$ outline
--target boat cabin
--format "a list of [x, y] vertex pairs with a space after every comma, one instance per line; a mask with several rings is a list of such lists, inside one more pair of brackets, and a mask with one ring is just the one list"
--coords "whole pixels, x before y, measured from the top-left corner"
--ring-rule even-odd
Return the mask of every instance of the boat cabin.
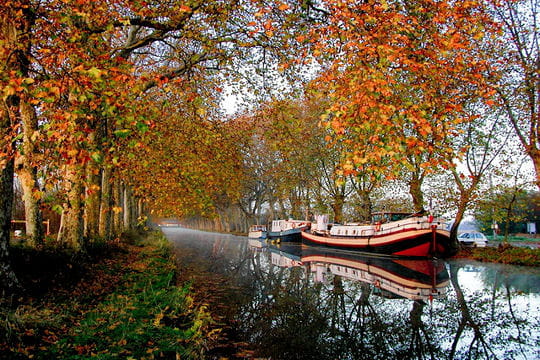
[[250, 229], [248, 230], [251, 232], [262, 231], [266, 231], [266, 225], [251, 225]]
[[408, 217], [410, 217], [414, 215], [413, 213], [409, 212], [376, 212], [372, 214], [372, 222], [374, 223], [378, 223], [376, 222], [382, 223], [402, 220]]
[[310, 224], [306, 221], [302, 220], [296, 220], [290, 219], [288, 220], [273, 220], [270, 227], [270, 231], [273, 232], [281, 232], [296, 229], [300, 229], [304, 228]]

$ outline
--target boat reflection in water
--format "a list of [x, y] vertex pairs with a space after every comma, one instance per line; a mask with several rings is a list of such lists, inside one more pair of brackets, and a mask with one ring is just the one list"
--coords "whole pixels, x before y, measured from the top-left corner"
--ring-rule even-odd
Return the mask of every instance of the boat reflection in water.
[[282, 243], [284, 244], [269, 244], [268, 249], [271, 255], [270, 256], [271, 263], [276, 266], [289, 268], [290, 267], [302, 266], [303, 265], [301, 257], [302, 257], [302, 251], [301, 253], [302, 246], [299, 244]]
[[257, 239], [248, 239], [248, 243], [251, 250], [256, 251], [261, 251], [267, 247], [267, 243], [263, 240]]
[[379, 290], [374, 293], [387, 297], [401, 297], [413, 300], [428, 300], [441, 297], [446, 295], [449, 279], [444, 263], [434, 260], [420, 260], [398, 259], [364, 256], [342, 252], [322, 252], [317, 249], [308, 248], [302, 258], [302, 262], [309, 265], [316, 281], [324, 281], [325, 276], [328, 272], [346, 278], [371, 284]]
[[[371, 256], [355, 252], [326, 249], [296, 244], [283, 244], [277, 245], [267, 244], [268, 250], [271, 254], [271, 263], [277, 266], [284, 267], [304, 266], [308, 268], [313, 277], [314, 282], [325, 283], [329, 281], [329, 276], [338, 276], [351, 280], [370, 284], [375, 288], [373, 294], [389, 298], [405, 298], [413, 300], [429, 300], [446, 296], [447, 290], [450, 280], [444, 262], [436, 260], [424, 259], [406, 259]], [[251, 249], [260, 249], [263, 245], [250, 243]]]

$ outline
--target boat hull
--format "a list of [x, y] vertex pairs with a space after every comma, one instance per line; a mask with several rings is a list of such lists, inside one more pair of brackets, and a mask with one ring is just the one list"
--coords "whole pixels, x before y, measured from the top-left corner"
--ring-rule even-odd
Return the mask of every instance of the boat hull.
[[411, 257], [428, 258], [435, 257], [444, 258], [452, 255], [450, 244], [449, 232], [445, 230], [434, 228], [427, 229], [404, 229], [389, 234], [375, 235], [367, 237], [325, 236], [307, 232], [302, 232], [302, 241], [308, 245], [317, 246], [323, 246], [342, 249], [362, 251], [362, 252], [399, 257]]
[[267, 235], [265, 231], [251, 231], [248, 233], [248, 237], [252, 239], [266, 239]]
[[268, 240], [278, 241], [283, 242], [301, 242], [302, 238], [301, 231], [301, 229], [297, 228], [299, 229], [293, 229], [281, 231], [273, 232], [272, 231], [268, 232], [266, 236]]

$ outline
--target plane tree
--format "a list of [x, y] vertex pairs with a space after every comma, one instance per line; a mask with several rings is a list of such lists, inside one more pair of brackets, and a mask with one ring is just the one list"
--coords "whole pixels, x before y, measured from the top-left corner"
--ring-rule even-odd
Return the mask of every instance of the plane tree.
[[146, 200], [148, 206], [158, 216], [185, 216], [200, 215], [209, 217], [216, 213], [216, 205], [228, 199], [227, 203], [235, 201], [239, 195], [240, 183], [242, 178], [240, 149], [237, 142], [236, 129], [226, 122], [221, 121], [220, 113], [212, 113], [211, 94], [206, 94], [200, 82], [190, 92], [168, 89], [168, 86], [155, 91], [155, 98], [161, 97], [161, 110], [152, 123], [152, 129], [138, 135], [136, 139], [126, 138], [127, 159], [122, 161], [121, 172], [125, 177], [130, 176], [135, 192]]
[[[242, 161], [242, 172], [236, 175], [241, 177], [241, 195], [238, 200], [238, 205], [245, 217], [249, 225], [254, 224], [264, 224], [268, 221], [266, 212], [268, 203], [272, 203], [274, 189], [274, 175], [271, 170], [275, 160], [274, 152], [270, 151], [267, 145], [260, 135], [260, 131], [258, 122], [250, 113], [242, 113], [232, 117], [231, 122], [235, 123], [234, 127], [238, 130], [237, 144], [241, 147], [240, 153]], [[275, 215], [270, 212], [270, 218]], [[274, 208], [267, 208], [272, 211]]]
[[17, 4], [13, 4], [9, 7], [4, 6], [0, 7], [0, 39], [2, 43], [0, 50], [0, 86], [2, 90], [2, 100], [0, 104], [0, 129], [1, 133], [0, 174], [0, 288], [11, 291], [18, 287], [18, 281], [9, 263], [9, 253], [8, 249], [9, 243], [11, 220], [11, 214], [13, 203], [13, 185], [15, 145], [13, 140], [16, 136], [16, 127], [19, 123], [20, 114], [19, 105], [23, 98], [16, 90], [23, 90], [25, 86], [25, 80], [29, 64], [30, 32], [34, 18], [25, 6], [29, 2], [22, 2]]
[[[494, 179], [500, 178], [502, 175], [505, 183], [496, 185], [492, 185], [482, 198], [475, 204], [474, 213], [475, 218], [481, 226], [483, 232], [492, 229], [495, 236], [497, 235], [497, 230], [500, 229], [504, 237], [503, 240], [506, 241], [510, 232], [525, 232], [525, 229], [516, 229], [514, 225], [536, 220], [535, 213], [538, 207], [538, 197], [536, 192], [531, 192], [531, 182], [526, 180], [528, 176], [523, 176], [523, 169], [524, 159], [516, 162], [520, 165], [513, 168], [509, 164], [508, 168], [516, 172], [512, 174], [501, 174]], [[504, 177], [510, 175], [513, 179], [513, 183]], [[512, 163], [516, 160], [514, 156]], [[493, 227], [497, 224], [496, 228]]]
[[495, 94], [494, 101], [504, 110], [508, 122], [513, 129], [523, 148], [534, 164], [536, 175], [536, 184], [540, 188], [540, 105], [540, 83], [538, 74], [540, 70], [540, 40], [538, 10], [540, 3], [536, 0], [502, 0], [493, 3], [490, 9], [502, 26], [502, 34], [497, 42], [492, 45], [490, 54], [493, 65], [490, 79]]
[[313, 167], [313, 139], [316, 135], [318, 118], [316, 113], [308, 106], [308, 102], [295, 97], [272, 100], [265, 103], [260, 107], [255, 115], [254, 120], [257, 124], [256, 138], [264, 144], [266, 150], [271, 157], [271, 161], [267, 162], [266, 172], [272, 176], [272, 191], [267, 198], [271, 207], [275, 206], [273, 200], [280, 204], [282, 214], [279, 216], [291, 216], [295, 218], [304, 218], [309, 210], [310, 194], [315, 178]]

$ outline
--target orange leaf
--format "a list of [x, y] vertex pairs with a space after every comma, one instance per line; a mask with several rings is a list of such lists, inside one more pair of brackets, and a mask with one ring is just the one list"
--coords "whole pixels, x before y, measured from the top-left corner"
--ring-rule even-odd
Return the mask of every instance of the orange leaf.
[[281, 11], [284, 11], [289, 9], [290, 7], [289, 5], [282, 3], [284, 4], [282, 4], [277, 8]]

